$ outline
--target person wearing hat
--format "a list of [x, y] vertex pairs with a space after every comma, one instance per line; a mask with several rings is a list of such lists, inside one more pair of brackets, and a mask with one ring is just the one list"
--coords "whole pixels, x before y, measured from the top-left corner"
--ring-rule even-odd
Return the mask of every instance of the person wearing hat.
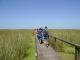
[[43, 34], [43, 28], [39, 28], [37, 31], [37, 37], [39, 41], [40, 44], [44, 43], [43, 42], [43, 37], [42, 32]]
[[45, 26], [43, 31], [44, 43], [47, 47], [49, 46], [48, 41], [49, 37], [48, 30], [47, 26]]

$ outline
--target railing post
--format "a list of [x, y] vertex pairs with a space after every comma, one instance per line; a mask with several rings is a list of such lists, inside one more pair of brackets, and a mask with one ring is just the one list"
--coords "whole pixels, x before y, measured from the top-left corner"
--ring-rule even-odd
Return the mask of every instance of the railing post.
[[57, 49], [56, 46], [56, 37], [54, 37], [55, 43], [55, 49]]
[[80, 47], [75, 47], [75, 60], [80, 60]]
[[77, 47], [75, 47], [75, 60], [77, 60]]
[[55, 44], [56, 42], [56, 38], [54, 38], [55, 40]]

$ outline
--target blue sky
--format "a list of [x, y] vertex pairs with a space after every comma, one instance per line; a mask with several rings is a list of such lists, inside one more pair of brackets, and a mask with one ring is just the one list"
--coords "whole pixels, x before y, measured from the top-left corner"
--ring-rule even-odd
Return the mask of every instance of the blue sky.
[[31, 28], [41, 27], [48, 26], [49, 28], [60, 29], [80, 29], [80, 0], [0, 0], [0, 29], [14, 29], [18, 28], [22, 29]]

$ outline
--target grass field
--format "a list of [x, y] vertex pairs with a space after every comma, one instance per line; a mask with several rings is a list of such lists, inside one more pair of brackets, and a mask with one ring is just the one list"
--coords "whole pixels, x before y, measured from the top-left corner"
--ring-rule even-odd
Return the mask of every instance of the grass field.
[[34, 36], [32, 34], [32, 30], [0, 30], [0, 60], [35, 60], [35, 54], [34, 56], [35, 52], [34, 48], [35, 49], [34, 45], [35, 47], [34, 42], [34, 38], [33, 40]]
[[[35, 46], [34, 37], [32, 33], [34, 31], [30, 30], [0, 30], [0, 60], [35, 60], [35, 54], [34, 56], [35, 52]], [[75, 55], [74, 57], [75, 50], [74, 47], [71, 46], [60, 41], [57, 41], [56, 45], [55, 44], [54, 39], [50, 38], [49, 37], [49, 42], [54, 49], [54, 46], [56, 46], [56, 51], [57, 51], [58, 55], [61, 60], [74, 60]], [[61, 30], [49, 30], [49, 33], [54, 36], [56, 36], [69, 41], [75, 44], [80, 44], [80, 30], [72, 30], [66, 29], [68, 30], [59, 29]]]
[[[54, 39], [50, 38], [49, 41], [49, 43], [53, 46], [51, 47], [56, 48], [56, 50], [58, 53], [59, 58], [62, 60], [74, 60], [75, 56], [74, 52], [75, 54], [75, 48], [67, 44], [57, 40], [56, 45], [55, 44], [55, 43]], [[68, 29], [58, 29], [60, 30], [55, 29], [53, 30], [49, 30], [50, 35], [56, 36], [71, 42], [75, 44], [80, 44], [80, 30], [76, 30]], [[57, 47], [54, 47], [55, 45]]]
[[71, 42], [75, 43], [80, 44], [80, 30], [72, 29], [74, 30], [70, 29], [55, 29], [53, 30], [49, 30], [50, 34], [54, 35], [55, 36], [60, 37], [64, 39], [69, 40]]

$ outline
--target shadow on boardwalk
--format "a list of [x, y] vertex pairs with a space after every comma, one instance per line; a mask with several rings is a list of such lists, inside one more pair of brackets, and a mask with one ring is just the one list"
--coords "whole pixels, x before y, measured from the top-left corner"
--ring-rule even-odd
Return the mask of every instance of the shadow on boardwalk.
[[48, 49], [44, 44], [39, 44], [39, 43], [36, 39], [37, 51], [37, 60], [59, 60], [57, 55], [56, 54], [56, 53], [53, 48], [52, 49], [49, 45]]

